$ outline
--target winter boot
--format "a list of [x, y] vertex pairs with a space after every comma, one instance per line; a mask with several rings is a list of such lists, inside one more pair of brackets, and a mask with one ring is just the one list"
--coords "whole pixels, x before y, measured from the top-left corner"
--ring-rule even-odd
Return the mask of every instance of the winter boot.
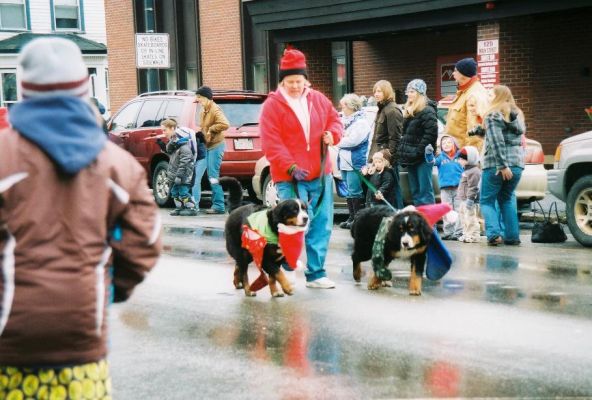
[[347, 229], [351, 229], [351, 225], [352, 226], [355, 219], [355, 217], [360, 210], [364, 208], [365, 203], [363, 198], [353, 198], [352, 201], [352, 208], [353, 212], [351, 218], [352, 221]]
[[169, 215], [174, 216], [179, 216], [181, 211], [183, 210], [180, 208], [176, 208], [171, 212], [170, 211]]
[[345, 229], [350, 229], [353, 222], [354, 216], [353, 201], [356, 199], [348, 198], [346, 199], [349, 212], [349, 216], [347, 220], [339, 224], [340, 228]]

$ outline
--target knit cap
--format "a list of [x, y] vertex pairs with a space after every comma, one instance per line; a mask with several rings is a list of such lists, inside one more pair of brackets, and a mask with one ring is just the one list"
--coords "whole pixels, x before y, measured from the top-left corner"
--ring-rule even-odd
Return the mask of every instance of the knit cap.
[[68, 96], [85, 97], [89, 96], [89, 82], [88, 71], [79, 48], [75, 43], [67, 39], [56, 37], [34, 39], [22, 48], [18, 60], [21, 91], [23, 98], [59, 96]]
[[304, 75], [305, 78], [308, 78], [307, 68], [305, 55], [298, 50], [294, 49], [286, 49], [280, 61], [280, 66], [279, 77], [280, 83], [286, 76], [293, 75]]
[[465, 58], [458, 61], [455, 65], [456, 70], [466, 77], [471, 78], [477, 74], [477, 62], [473, 58], [469, 57], [470, 58]]
[[207, 86], [202, 86], [197, 89], [196, 94], [207, 98], [207, 99], [212, 100], [213, 96], [213, 92], [211, 88]]
[[477, 148], [473, 146], [465, 146], [460, 150], [459, 154], [459, 158], [462, 158], [466, 160], [468, 165], [477, 165], [479, 161], [479, 152]]
[[423, 80], [419, 79], [415, 79], [411, 81], [410, 81], [407, 86], [406, 91], [409, 91], [410, 89], [414, 90], [420, 94], [425, 95], [427, 91], [427, 86], [425, 82]]

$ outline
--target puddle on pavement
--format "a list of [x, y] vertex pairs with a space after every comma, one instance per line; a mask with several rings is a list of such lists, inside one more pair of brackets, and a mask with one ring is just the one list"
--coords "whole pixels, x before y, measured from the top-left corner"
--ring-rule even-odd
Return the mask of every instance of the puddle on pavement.
[[195, 259], [198, 260], [209, 260], [216, 259], [225, 260], [229, 258], [228, 254], [226, 252], [223, 244], [220, 244], [220, 250], [203, 250], [201, 249], [178, 245], [168, 245], [164, 244], [163, 247], [163, 253], [171, 256]]
[[[336, 393], [330, 398], [357, 398], [353, 392], [357, 392], [365, 398], [469, 397], [494, 397], [580, 396], [587, 393], [579, 393], [577, 387], [563, 386], [548, 381], [534, 373], [526, 372], [522, 377], [499, 367], [494, 372], [478, 362], [474, 364], [463, 359], [463, 354], [455, 354], [454, 343], [423, 343], [428, 348], [427, 353], [412, 348], [419, 339], [413, 338], [409, 347], [403, 345], [398, 348], [381, 347], [381, 339], [363, 331], [358, 335], [343, 334], [328, 321], [294, 305], [246, 301], [238, 306], [238, 314], [233, 318], [210, 329], [207, 336], [215, 346], [229, 350], [234, 354], [238, 351], [246, 359], [260, 364], [283, 368], [282, 374], [289, 374], [297, 377], [301, 383], [332, 379], [344, 386], [339, 389], [350, 395], [341, 397]], [[289, 392], [301, 393], [302, 388], [282, 387]], [[312, 394], [293, 398], [318, 398]], [[501, 292], [514, 292], [510, 288]], [[402, 342], [410, 338], [401, 337]]]
[[223, 238], [224, 234], [223, 229], [214, 228], [206, 227], [172, 227], [164, 227], [164, 233], [171, 235], [178, 235], [198, 237], [204, 237]]

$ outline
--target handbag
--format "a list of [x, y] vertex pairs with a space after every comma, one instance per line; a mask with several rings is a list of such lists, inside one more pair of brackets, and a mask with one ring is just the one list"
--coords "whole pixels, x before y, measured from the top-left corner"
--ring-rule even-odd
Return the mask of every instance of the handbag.
[[[566, 241], [567, 237], [559, 221], [559, 217], [557, 209], [557, 203], [553, 202], [550, 206], [547, 215], [545, 212], [541, 204], [537, 200], [537, 203], [543, 214], [543, 222], [535, 222], [532, 230], [531, 241], [534, 243], [561, 243]], [[551, 219], [551, 213], [554, 206], [557, 221], [553, 222]], [[536, 208], [534, 212], [536, 216]]]

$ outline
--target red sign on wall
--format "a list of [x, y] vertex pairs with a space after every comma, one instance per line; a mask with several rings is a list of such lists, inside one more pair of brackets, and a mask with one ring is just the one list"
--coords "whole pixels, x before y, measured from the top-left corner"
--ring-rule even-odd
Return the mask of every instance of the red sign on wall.
[[478, 74], [481, 82], [486, 89], [490, 89], [499, 83], [499, 39], [487, 40], [478, 41], [477, 56], [478, 70]]

